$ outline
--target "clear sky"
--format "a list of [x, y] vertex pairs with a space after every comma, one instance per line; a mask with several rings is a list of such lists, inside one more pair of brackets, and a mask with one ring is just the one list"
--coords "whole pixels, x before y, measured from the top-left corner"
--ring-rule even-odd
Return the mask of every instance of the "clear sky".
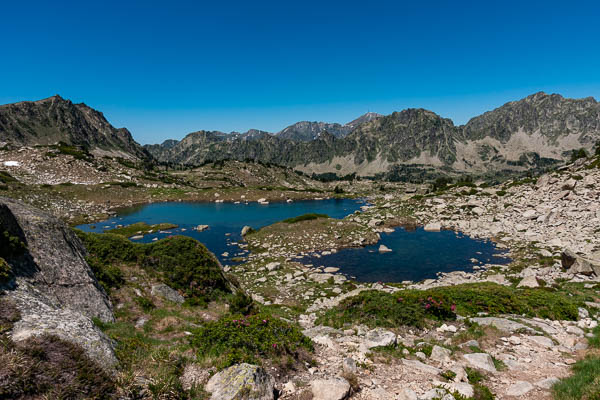
[[460, 124], [485, 111], [541, 90], [573, 97], [600, 96], [600, 4], [596, 1], [358, 1], [150, 1], [77, 1], [6, 1], [0, 8], [0, 103], [39, 99], [58, 94], [73, 101], [85, 103], [101, 111], [117, 127], [127, 126], [140, 143], [154, 143], [198, 130], [244, 131], [250, 128], [277, 131], [300, 119], [345, 123], [370, 110], [386, 114], [409, 107], [425, 107]]

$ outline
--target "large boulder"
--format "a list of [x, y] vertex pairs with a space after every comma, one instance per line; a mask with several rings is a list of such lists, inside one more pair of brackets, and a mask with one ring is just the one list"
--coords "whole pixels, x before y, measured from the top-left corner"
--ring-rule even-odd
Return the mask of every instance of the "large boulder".
[[157, 296], [178, 304], [182, 304], [185, 300], [183, 296], [178, 292], [167, 285], [160, 283], [161, 284], [156, 284], [151, 287], [151, 293], [153, 296]]
[[105, 322], [114, 321], [111, 304], [106, 294], [97, 281], [91, 269], [85, 260], [86, 251], [83, 245], [71, 229], [58, 219], [42, 211], [13, 200], [0, 197], [0, 234], [6, 231], [9, 235], [20, 238], [26, 245], [26, 253], [8, 260], [16, 280], [11, 287], [18, 287], [21, 282], [26, 282], [60, 306], [77, 311], [88, 317], [96, 317]]
[[600, 261], [586, 258], [580, 256], [568, 249], [565, 249], [561, 255], [561, 260], [562, 266], [570, 272], [575, 274], [592, 275], [600, 276]]
[[380, 328], [375, 329], [370, 331], [366, 334], [364, 343], [368, 349], [376, 347], [387, 346], [396, 344], [397, 338], [396, 334], [390, 331]]
[[494, 373], [497, 371], [494, 364], [493, 360], [489, 354], [485, 353], [473, 353], [471, 354], [466, 354], [463, 356], [469, 364], [472, 367]]
[[214, 375], [205, 386], [205, 390], [211, 394], [211, 400], [236, 400], [240, 399], [255, 400], [274, 400], [274, 379], [262, 368], [258, 366], [245, 363], [241, 363], [230, 367]]
[[336, 376], [335, 378], [314, 380], [310, 383], [313, 396], [313, 400], [342, 400], [347, 398], [350, 394], [351, 390], [351, 386], [347, 380]]

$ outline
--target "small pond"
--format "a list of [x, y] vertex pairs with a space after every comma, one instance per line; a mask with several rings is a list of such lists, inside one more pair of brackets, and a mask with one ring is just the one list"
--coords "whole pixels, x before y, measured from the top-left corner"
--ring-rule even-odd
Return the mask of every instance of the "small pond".
[[[335, 267], [340, 268], [340, 272], [360, 282], [401, 282], [406, 280], [417, 281], [430, 278], [435, 278], [437, 272], [465, 271], [470, 272], [476, 267], [485, 264], [506, 264], [511, 260], [505, 255], [506, 251], [498, 249], [492, 241], [486, 240], [474, 239], [462, 234], [448, 230], [437, 232], [427, 232], [421, 227], [414, 230], [407, 230], [403, 228], [398, 228], [392, 233], [381, 233], [381, 239], [377, 244], [359, 248], [344, 249], [329, 255], [304, 257], [301, 262], [318, 267]], [[381, 244], [387, 246], [392, 252], [378, 252]]]

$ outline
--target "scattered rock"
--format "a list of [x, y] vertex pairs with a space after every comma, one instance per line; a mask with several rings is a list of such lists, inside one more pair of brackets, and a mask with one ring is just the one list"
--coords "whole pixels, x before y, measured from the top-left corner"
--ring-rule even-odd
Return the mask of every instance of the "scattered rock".
[[379, 247], [378, 251], [382, 253], [385, 252], [392, 252], [392, 250], [386, 246], [382, 244]]
[[433, 232], [440, 231], [441, 229], [441, 223], [439, 222], [432, 222], [425, 225], [424, 228], [425, 231]]
[[507, 389], [506, 394], [510, 396], [522, 396], [530, 391], [535, 388], [534, 387], [531, 383], [524, 381], [517, 381], [517, 382], [513, 384]]
[[533, 275], [529, 275], [522, 279], [517, 286], [518, 287], [523, 287], [534, 288], [539, 287], [539, 285], [535, 276]]
[[434, 346], [431, 353], [430, 359], [441, 363], [449, 362], [450, 361], [451, 351], [447, 349], [437, 345], [434, 345]]

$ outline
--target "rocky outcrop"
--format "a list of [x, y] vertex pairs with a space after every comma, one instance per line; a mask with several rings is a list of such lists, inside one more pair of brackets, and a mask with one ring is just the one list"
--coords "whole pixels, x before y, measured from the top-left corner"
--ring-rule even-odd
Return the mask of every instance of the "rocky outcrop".
[[0, 226], [2, 231], [7, 231], [10, 235], [21, 238], [28, 250], [23, 255], [8, 260], [16, 280], [11, 286], [17, 290], [22, 286], [20, 282], [25, 282], [59, 306], [72, 309], [88, 317], [96, 317], [106, 322], [114, 320], [111, 304], [105, 292], [98, 283], [85, 259], [86, 251], [83, 245], [70, 228], [53, 216], [13, 200], [0, 197]]
[[105, 322], [114, 321], [111, 304], [106, 294], [98, 283], [85, 259], [86, 251], [80, 241], [68, 227], [55, 217], [12, 200], [0, 198], [0, 234], [6, 232], [11, 237], [17, 238], [26, 245], [24, 252], [9, 255], [6, 260], [11, 269], [10, 281], [5, 281], [1, 287], [0, 295], [11, 300], [20, 313], [20, 319], [16, 321], [10, 334], [13, 341], [20, 342], [36, 336], [51, 335], [80, 346], [93, 361], [110, 372], [117, 364], [112, 341], [96, 327], [91, 318], [95, 317]]

